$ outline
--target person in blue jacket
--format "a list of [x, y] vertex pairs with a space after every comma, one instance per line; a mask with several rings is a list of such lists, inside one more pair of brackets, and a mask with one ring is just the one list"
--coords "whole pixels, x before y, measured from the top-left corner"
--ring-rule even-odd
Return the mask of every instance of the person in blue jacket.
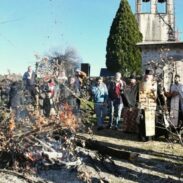
[[103, 128], [104, 123], [104, 119], [106, 115], [107, 111], [107, 106], [108, 94], [108, 90], [106, 85], [103, 81], [103, 79], [102, 77], [98, 77], [96, 80], [96, 86], [95, 84], [92, 88], [92, 95], [93, 97], [95, 110], [97, 121], [98, 130], [102, 130]]

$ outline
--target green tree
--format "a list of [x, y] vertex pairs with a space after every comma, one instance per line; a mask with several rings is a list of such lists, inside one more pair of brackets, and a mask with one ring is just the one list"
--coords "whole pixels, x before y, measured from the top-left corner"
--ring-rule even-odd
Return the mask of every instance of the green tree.
[[137, 21], [131, 10], [130, 6], [127, 0], [121, 0], [120, 5], [117, 12], [112, 24], [107, 42], [106, 52], [106, 65], [109, 71], [116, 72], [120, 72], [124, 75], [126, 76], [130, 74], [135, 72], [135, 73], [139, 74], [141, 70], [141, 53], [140, 49], [136, 46], [136, 43], [142, 41], [142, 35], [139, 30]]

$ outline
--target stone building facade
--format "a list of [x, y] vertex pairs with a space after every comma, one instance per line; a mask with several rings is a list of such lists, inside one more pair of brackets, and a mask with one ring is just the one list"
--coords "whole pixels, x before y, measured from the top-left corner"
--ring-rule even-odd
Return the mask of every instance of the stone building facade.
[[144, 42], [136, 44], [142, 49], [142, 66], [144, 70], [147, 67], [149, 62], [158, 62], [162, 59], [163, 59], [169, 63], [166, 67], [162, 68], [164, 73], [164, 86], [167, 90], [168, 91], [172, 82], [174, 82], [172, 80], [175, 74], [179, 74], [181, 78], [181, 82], [183, 83], [183, 42], [152, 42], [150, 43]]
[[[142, 65], [146, 65], [149, 61], [158, 61], [160, 58], [162, 54], [162, 50], [164, 50], [164, 55], [167, 54], [167, 59], [173, 58], [172, 59], [172, 60], [177, 61], [182, 61], [183, 59], [183, 42], [156, 42], [148, 43], [142, 42], [137, 44], [142, 50]], [[183, 68], [182, 69], [183, 71]]]
[[[175, 34], [175, 19], [174, 4], [174, 0], [136, 0], [136, 17], [139, 25], [139, 29], [143, 36], [143, 42], [136, 44], [141, 48], [142, 52], [142, 68], [145, 69], [150, 61], [156, 62], [160, 60], [162, 55], [161, 49], [166, 50], [164, 54], [167, 54], [167, 59], [171, 60], [170, 64], [164, 68], [165, 78], [166, 87], [168, 88], [171, 81], [172, 75], [179, 74], [181, 77], [181, 81], [183, 84], [183, 42], [176, 41]], [[147, 13], [142, 11], [143, 3], [150, 3], [150, 11]], [[158, 8], [157, 7], [159, 3], [164, 3], [165, 8], [165, 12], [163, 13], [158, 12]], [[173, 73], [168, 71], [172, 69], [172, 65], [174, 65]]]

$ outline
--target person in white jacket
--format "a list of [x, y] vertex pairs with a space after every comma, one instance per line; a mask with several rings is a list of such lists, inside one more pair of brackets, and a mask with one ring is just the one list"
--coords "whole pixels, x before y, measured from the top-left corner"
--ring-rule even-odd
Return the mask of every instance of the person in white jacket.
[[[173, 126], [178, 127], [179, 123], [178, 125], [179, 120], [181, 120], [183, 115], [183, 84], [180, 83], [180, 76], [177, 74], [176, 73], [174, 80], [174, 85], [173, 83], [170, 90], [171, 98], [171, 103], [170, 114], [172, 125], [175, 125]], [[180, 114], [179, 112], [180, 109]]]

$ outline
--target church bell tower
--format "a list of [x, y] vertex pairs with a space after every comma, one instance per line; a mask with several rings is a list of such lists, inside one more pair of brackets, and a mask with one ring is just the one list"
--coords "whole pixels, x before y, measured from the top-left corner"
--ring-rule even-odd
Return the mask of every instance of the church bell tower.
[[141, 32], [143, 36], [143, 42], [158, 42], [175, 41], [175, 26], [174, 5], [174, 0], [136, 0], [136, 17], [139, 25], [139, 29]]

